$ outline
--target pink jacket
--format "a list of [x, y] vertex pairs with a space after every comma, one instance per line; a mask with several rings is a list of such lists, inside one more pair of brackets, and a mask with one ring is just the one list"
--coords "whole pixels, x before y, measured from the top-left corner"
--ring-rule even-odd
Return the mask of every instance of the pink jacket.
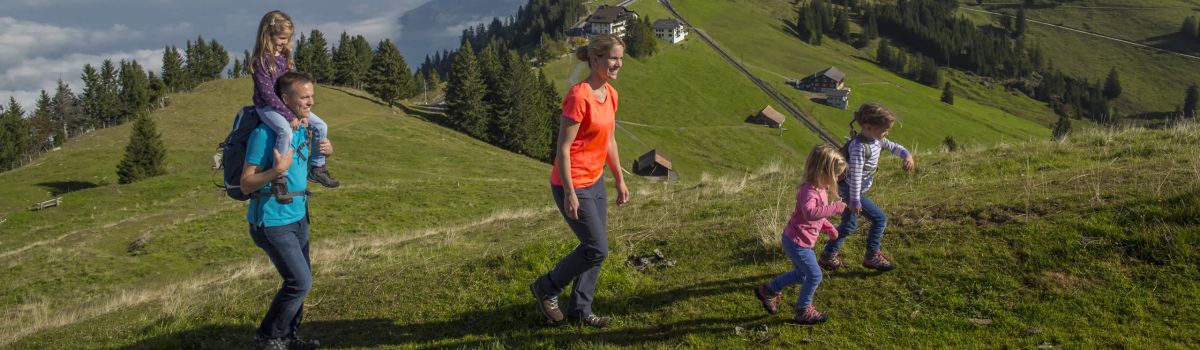
[[820, 231], [826, 232], [830, 239], [835, 239], [839, 236], [836, 228], [826, 218], [844, 211], [847, 205], [843, 202], [828, 203], [827, 190], [817, 188], [805, 182], [798, 191], [795, 211], [790, 219], [784, 232], [785, 236], [801, 247], [808, 248], [814, 247]]

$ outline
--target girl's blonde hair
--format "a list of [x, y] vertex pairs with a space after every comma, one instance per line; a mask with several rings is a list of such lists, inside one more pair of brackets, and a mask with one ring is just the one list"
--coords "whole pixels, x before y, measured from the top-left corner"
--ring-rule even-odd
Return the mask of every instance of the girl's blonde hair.
[[819, 144], [813, 148], [808, 157], [805, 164], [805, 169], [802, 183], [807, 183], [818, 188], [832, 189], [832, 198], [838, 198], [836, 187], [836, 181], [847, 168], [847, 163], [844, 157], [838, 149], [828, 144]]
[[280, 51], [287, 61], [288, 71], [294, 66], [292, 57], [291, 40], [283, 50], [279, 50], [274, 45], [273, 37], [280, 34], [288, 33], [289, 37], [294, 33], [294, 26], [290, 16], [279, 10], [267, 12], [262, 18], [259, 25], [252, 57], [253, 64], [249, 63], [251, 72], [255, 73], [260, 65], [266, 68], [270, 74], [275, 74], [277, 68], [274, 59], [274, 53]]
[[580, 61], [586, 62], [590, 65], [590, 56], [601, 57], [608, 54], [614, 47], [618, 46], [625, 47], [625, 43], [618, 36], [610, 34], [602, 34], [589, 41], [588, 45], [576, 48], [574, 53], [576, 58]]

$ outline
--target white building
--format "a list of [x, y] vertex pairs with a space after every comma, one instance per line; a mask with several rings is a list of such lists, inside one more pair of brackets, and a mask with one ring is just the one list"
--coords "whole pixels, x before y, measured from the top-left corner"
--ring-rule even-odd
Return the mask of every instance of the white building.
[[625, 7], [617, 6], [609, 6], [605, 5], [596, 10], [587, 20], [588, 36], [592, 37], [603, 34], [614, 34], [624, 39], [627, 25], [630, 21], [637, 20], [638, 17], [636, 12], [627, 10]]
[[683, 41], [688, 33], [687, 29], [680, 21], [673, 19], [663, 19], [654, 22], [653, 27], [656, 36], [673, 44]]

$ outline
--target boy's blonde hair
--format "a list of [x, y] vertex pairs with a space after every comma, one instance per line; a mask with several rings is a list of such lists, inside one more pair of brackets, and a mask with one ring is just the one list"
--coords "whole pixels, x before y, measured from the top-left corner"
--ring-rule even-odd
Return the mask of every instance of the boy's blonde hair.
[[839, 149], [827, 144], [819, 144], [812, 149], [805, 163], [805, 169], [803, 179], [803, 183], [807, 183], [818, 188], [832, 189], [832, 198], [838, 198], [836, 186], [837, 180], [847, 167], [847, 162]]
[[602, 34], [589, 41], [588, 45], [576, 48], [574, 53], [577, 60], [586, 62], [590, 65], [590, 58], [593, 56], [600, 57], [608, 54], [614, 47], [618, 46], [625, 47], [626, 45], [620, 37], [610, 34]]
[[886, 129], [892, 128], [897, 119], [896, 115], [891, 111], [884, 107], [878, 103], [870, 102], [862, 104], [858, 110], [854, 114], [854, 121], [863, 126], [869, 125]]
[[285, 50], [277, 50], [272, 39], [276, 35], [287, 33], [291, 37], [294, 32], [294, 26], [290, 16], [279, 10], [267, 12], [262, 18], [259, 25], [254, 49], [252, 59], [253, 63], [247, 62], [250, 66], [251, 73], [256, 73], [258, 65], [265, 67], [270, 74], [275, 74], [277, 68], [274, 59], [274, 52], [279, 51], [286, 57], [288, 70], [290, 70], [294, 65], [292, 57], [291, 42], [290, 38]]

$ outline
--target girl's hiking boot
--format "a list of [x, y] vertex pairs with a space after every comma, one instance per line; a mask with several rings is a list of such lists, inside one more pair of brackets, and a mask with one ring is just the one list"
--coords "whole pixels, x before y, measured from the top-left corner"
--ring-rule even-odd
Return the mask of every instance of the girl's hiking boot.
[[798, 312], [793, 319], [796, 323], [809, 325], [822, 323], [828, 320], [827, 314], [814, 310], [816, 309], [811, 305], [808, 305], [802, 312]]
[[827, 270], [835, 271], [840, 268], [845, 267], [845, 265], [840, 255], [840, 252], [835, 252], [833, 253], [822, 253], [818, 260], [818, 265]]
[[574, 323], [591, 327], [596, 328], [604, 328], [608, 326], [611, 321], [611, 317], [600, 317], [593, 314], [589, 314], [582, 317], [572, 316], [571, 319]]
[[889, 258], [881, 252], [876, 252], [863, 260], [863, 266], [870, 269], [874, 269], [880, 271], [888, 271], [897, 268], [895, 264], [891, 262]]
[[773, 314], [777, 312], [777, 304], [780, 297], [780, 293], [769, 293], [766, 283], [754, 287], [754, 293], [763, 307], [768, 313]]
[[540, 311], [545, 317], [547, 322], [552, 324], [563, 321], [564, 316], [559, 308], [557, 295], [549, 297], [541, 295], [537, 290], [536, 281], [530, 285], [530, 289], [535, 299], [535, 303]]
[[327, 188], [336, 188], [340, 186], [340, 182], [338, 180], [331, 176], [326, 166], [311, 166], [308, 175], [308, 180], [311, 182], [318, 183]]
[[256, 334], [253, 341], [254, 343], [254, 348], [260, 350], [289, 350], [289, 343], [283, 338], [266, 338]]

